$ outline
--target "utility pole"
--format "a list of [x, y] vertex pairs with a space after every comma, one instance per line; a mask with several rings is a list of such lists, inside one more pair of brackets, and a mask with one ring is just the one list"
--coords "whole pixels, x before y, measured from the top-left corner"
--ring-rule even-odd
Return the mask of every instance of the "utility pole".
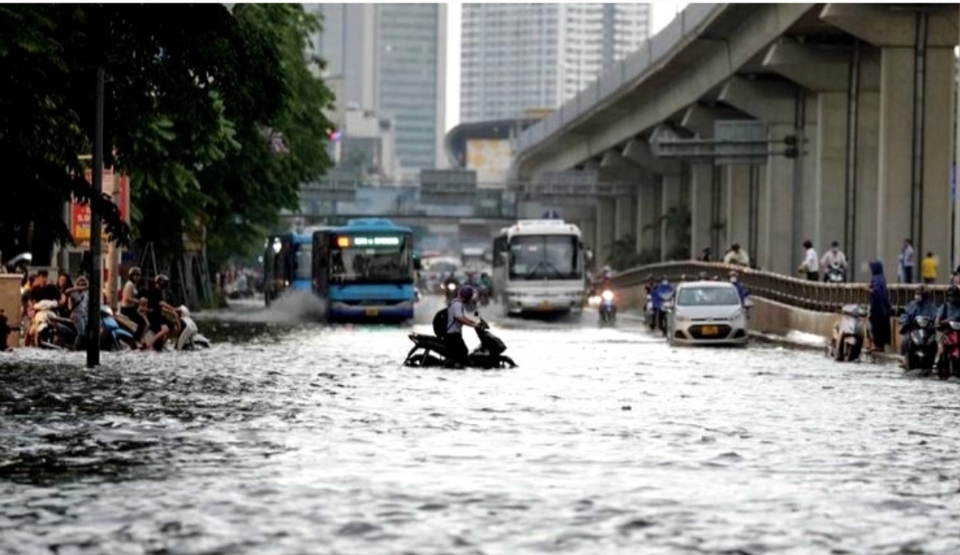
[[[87, 367], [92, 368], [100, 364], [100, 317], [102, 268], [101, 263], [101, 224], [100, 215], [91, 202], [90, 245], [91, 265], [92, 269], [89, 281], [88, 298], [89, 312], [86, 332], [87, 336]], [[104, 68], [98, 67], [96, 79], [96, 103], [91, 198], [97, 198], [101, 195], [103, 170]]]

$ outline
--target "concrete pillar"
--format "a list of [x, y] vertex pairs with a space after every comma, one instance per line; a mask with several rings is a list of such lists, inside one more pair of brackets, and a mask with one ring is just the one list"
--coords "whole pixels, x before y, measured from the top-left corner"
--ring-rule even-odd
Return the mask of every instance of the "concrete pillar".
[[[725, 167], [726, 179], [726, 191], [727, 195], [724, 232], [721, 248], [721, 252], [717, 253], [718, 258], [724, 254], [731, 244], [738, 243], [746, 250], [748, 243], [749, 221], [748, 205], [749, 191], [749, 176], [750, 166], [745, 164], [736, 164]], [[747, 253], [751, 258], [755, 257], [756, 253]]]
[[614, 199], [615, 222], [614, 231], [614, 239], [618, 240], [626, 236], [631, 236], [635, 233], [636, 227], [637, 205], [636, 197], [632, 196], [619, 196]]
[[714, 165], [702, 163], [691, 166], [691, 175], [690, 212], [691, 218], [690, 251], [691, 257], [696, 258], [703, 249], [711, 246], [711, 231], [714, 225], [712, 210], [713, 206], [713, 177]]
[[811, 239], [819, 250], [826, 250], [833, 240], [843, 242], [844, 238], [847, 131], [847, 92], [822, 92], [818, 94], [816, 107], [818, 119], [816, 149], [812, 156], [815, 163], [815, 185], [812, 234]]
[[[879, 259], [883, 261], [891, 277], [896, 275], [898, 257], [905, 237], [913, 238], [918, 262], [926, 250], [944, 257], [950, 252], [950, 175], [952, 132], [949, 119], [943, 116], [952, 112], [954, 62], [952, 48], [927, 48], [922, 135], [915, 137], [914, 104], [914, 65], [915, 52], [912, 47], [891, 47], [881, 49], [879, 148], [877, 251]], [[922, 163], [922, 194], [913, 197], [914, 163]], [[915, 140], [923, 140], [922, 155], [918, 162], [913, 156]]]
[[640, 183], [637, 198], [637, 213], [635, 235], [637, 239], [637, 252], [650, 251], [660, 247], [657, 231], [660, 207], [657, 203], [657, 190], [659, 186], [655, 176]]
[[[764, 190], [766, 194], [762, 206], [767, 217], [761, 232], [761, 243], [757, 261], [764, 270], [791, 275], [796, 274], [796, 268], [800, 261], [794, 259], [793, 254], [796, 249], [793, 244], [799, 239], [794, 237], [794, 185], [793, 181], [794, 160], [779, 156], [769, 156], [767, 165]], [[771, 141], [782, 141], [786, 136], [795, 134], [793, 124], [778, 124], [769, 125], [768, 132]]]
[[596, 239], [594, 251], [600, 265], [606, 264], [611, 254], [611, 248], [614, 241], [615, 209], [613, 199], [601, 197], [596, 199], [597, 207], [595, 241]]
[[673, 231], [668, 228], [668, 222], [665, 217], [670, 213], [670, 209], [681, 206], [683, 196], [682, 191], [682, 182], [680, 174], [673, 174], [662, 176], [662, 189], [660, 217], [660, 243], [661, 261], [668, 261], [668, 255], [675, 245], [672, 243], [675, 239], [672, 235]]

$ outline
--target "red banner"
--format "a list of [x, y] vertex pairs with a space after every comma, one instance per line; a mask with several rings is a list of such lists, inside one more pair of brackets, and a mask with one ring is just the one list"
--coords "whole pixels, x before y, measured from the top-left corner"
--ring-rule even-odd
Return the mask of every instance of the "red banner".
[[[112, 170], [104, 169], [102, 177], [102, 191], [111, 196], [116, 188], [118, 195], [118, 208], [124, 221], [129, 222], [129, 178], [124, 175], [115, 176]], [[70, 229], [75, 241], [79, 243], [88, 242], [90, 238], [91, 208], [89, 204], [81, 204], [73, 200], [70, 207]], [[92, 171], [88, 169], [85, 173], [87, 181], [92, 183]], [[107, 241], [107, 234], [102, 232], [103, 241]]]

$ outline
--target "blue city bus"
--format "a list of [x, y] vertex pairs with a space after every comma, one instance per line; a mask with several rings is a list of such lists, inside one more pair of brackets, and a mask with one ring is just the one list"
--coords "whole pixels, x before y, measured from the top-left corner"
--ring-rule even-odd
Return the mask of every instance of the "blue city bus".
[[413, 319], [416, 300], [415, 282], [420, 260], [414, 254], [414, 238], [412, 229], [397, 225], [388, 219], [365, 218], [351, 220], [344, 226], [331, 228], [313, 233], [314, 243], [313, 271], [315, 291], [320, 298], [326, 301], [328, 321], [350, 321], [395, 322]]
[[327, 228], [323, 227], [272, 235], [267, 240], [264, 253], [264, 296], [266, 305], [277, 299], [287, 288], [296, 291], [310, 292], [314, 290], [313, 279], [313, 235]]

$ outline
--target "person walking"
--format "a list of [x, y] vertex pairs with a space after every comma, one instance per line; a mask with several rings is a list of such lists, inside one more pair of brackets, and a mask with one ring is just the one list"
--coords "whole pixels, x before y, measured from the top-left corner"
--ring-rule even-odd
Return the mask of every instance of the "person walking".
[[819, 281], [819, 258], [813, 246], [812, 241], [806, 240], [803, 244], [804, 249], [806, 249], [805, 258], [800, 267], [801, 274], [805, 272], [807, 281]]
[[872, 343], [872, 351], [883, 352], [885, 348], [891, 341], [891, 329], [890, 316], [892, 309], [887, 283], [884, 275], [882, 262], [878, 260], [870, 261], [871, 282], [868, 287], [869, 295], [869, 309], [868, 318]]
[[932, 252], [927, 252], [925, 257], [921, 262], [921, 277], [924, 284], [930, 285], [936, 283], [938, 274], [938, 262]]
[[915, 251], [910, 238], [906, 238], [901, 251], [901, 257], [902, 279], [903, 283], [913, 283], [914, 270], [915, 264]]

